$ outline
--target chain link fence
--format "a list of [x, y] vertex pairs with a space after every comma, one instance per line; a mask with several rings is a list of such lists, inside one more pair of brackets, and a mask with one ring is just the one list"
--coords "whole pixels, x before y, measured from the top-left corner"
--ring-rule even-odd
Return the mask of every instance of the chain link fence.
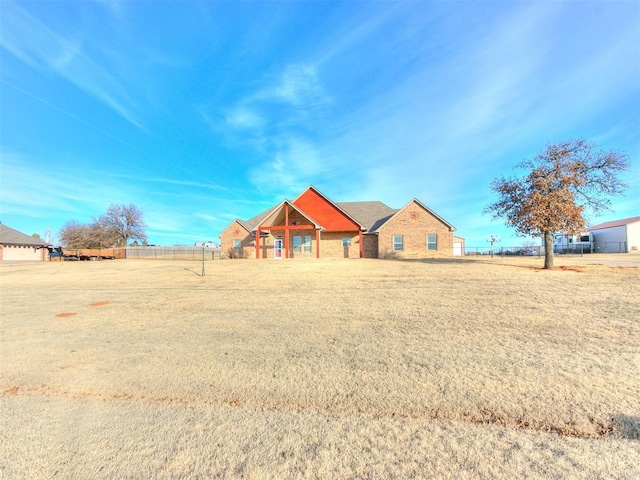
[[[580, 256], [592, 253], [626, 253], [626, 242], [599, 242], [594, 245], [558, 245], [554, 246], [554, 254], [559, 255]], [[545, 250], [543, 246], [509, 247], [494, 247], [465, 247], [465, 256], [485, 255], [492, 256], [527, 256], [540, 257], [544, 256]]]
[[627, 242], [596, 242], [594, 246], [594, 253], [627, 253]]
[[216, 248], [185, 246], [141, 246], [133, 247], [126, 248], [126, 259], [133, 259], [184, 260], [199, 260], [206, 261], [219, 260], [222, 258], [220, 249]]

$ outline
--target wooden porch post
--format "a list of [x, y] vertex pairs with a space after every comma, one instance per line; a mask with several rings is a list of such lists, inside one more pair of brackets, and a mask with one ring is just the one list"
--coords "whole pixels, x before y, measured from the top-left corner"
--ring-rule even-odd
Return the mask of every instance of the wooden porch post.
[[316, 228], [316, 258], [320, 258], [320, 229], [318, 228]]
[[258, 227], [256, 231], [256, 238], [255, 242], [256, 250], [256, 259], [259, 259], [260, 257], [260, 251], [259, 253], [260, 247], [260, 228]]
[[363, 235], [361, 230], [359, 230], [359, 243], [360, 247], [359, 258], [363, 258]]
[[288, 203], [285, 203], [285, 228], [284, 226], [285, 232], [285, 258], [289, 259], [289, 207]]

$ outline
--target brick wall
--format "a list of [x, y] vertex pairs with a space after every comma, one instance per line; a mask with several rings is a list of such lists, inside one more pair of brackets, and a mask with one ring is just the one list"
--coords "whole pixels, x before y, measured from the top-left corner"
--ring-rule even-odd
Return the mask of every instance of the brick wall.
[[363, 258], [379, 258], [378, 251], [378, 236], [374, 234], [363, 234]]
[[221, 249], [222, 257], [226, 256], [229, 249], [233, 247], [234, 243], [234, 240], [241, 240], [242, 248], [245, 257], [251, 258], [255, 258], [255, 245], [254, 240], [246, 229], [236, 221], [233, 221], [220, 235]]
[[[360, 258], [360, 251], [359, 236], [357, 232], [351, 232], [321, 232], [321, 250], [320, 254], [321, 258]], [[347, 238], [350, 239], [350, 246], [345, 249], [343, 245], [343, 238]]]
[[[378, 256], [383, 257], [386, 253], [393, 252], [397, 257], [406, 258], [453, 257], [453, 233], [448, 226], [416, 202], [411, 202], [402, 210], [391, 219], [379, 230], [378, 239]], [[427, 234], [437, 234], [437, 250], [433, 251], [427, 250]], [[403, 235], [403, 251], [393, 251], [393, 235]]]

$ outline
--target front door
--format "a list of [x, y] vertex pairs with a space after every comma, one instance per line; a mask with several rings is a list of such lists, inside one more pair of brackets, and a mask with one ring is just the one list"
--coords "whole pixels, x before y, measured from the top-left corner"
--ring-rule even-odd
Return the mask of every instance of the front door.
[[282, 252], [283, 240], [281, 239], [275, 239], [274, 242], [274, 258], [277, 259], [281, 259], [282, 257]]

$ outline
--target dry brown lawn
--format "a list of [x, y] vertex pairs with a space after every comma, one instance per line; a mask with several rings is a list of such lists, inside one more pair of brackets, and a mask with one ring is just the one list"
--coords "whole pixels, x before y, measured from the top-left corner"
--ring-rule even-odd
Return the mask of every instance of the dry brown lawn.
[[434, 261], [319, 260], [271, 261], [240, 260], [209, 262], [203, 278], [199, 262], [130, 260], [0, 265], [1, 294], [0, 369], [1, 430], [0, 477], [8, 479], [88, 478], [507, 478], [640, 478], [640, 267], [601, 262], [595, 257], [557, 259], [558, 270], [540, 271], [540, 259], [465, 259]]

